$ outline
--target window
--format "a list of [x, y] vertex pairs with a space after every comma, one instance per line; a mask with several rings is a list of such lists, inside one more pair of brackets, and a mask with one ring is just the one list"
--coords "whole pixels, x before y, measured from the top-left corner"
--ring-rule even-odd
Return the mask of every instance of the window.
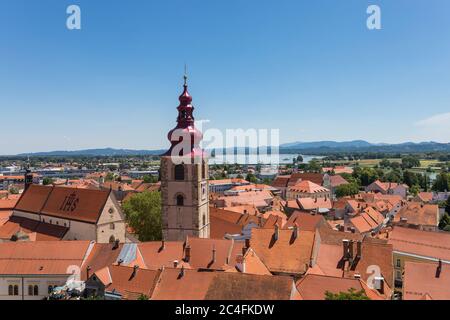
[[177, 206], [184, 206], [184, 199], [183, 195], [178, 195], [176, 199]]
[[114, 243], [115, 241], [115, 237], [113, 236], [112, 235], [109, 239], [109, 243]]
[[183, 181], [185, 178], [185, 170], [184, 165], [180, 164], [175, 166], [175, 180], [179, 181]]
[[48, 294], [51, 294], [53, 292], [53, 288], [55, 288], [51, 285], [49, 285], [48, 288]]
[[401, 272], [400, 271], [396, 271], [396, 279], [398, 280], [402, 280]]
[[39, 295], [39, 289], [38, 285], [29, 285], [28, 288], [28, 295], [31, 296], [35, 296]]
[[113, 230], [115, 229], [115, 224], [114, 223], [110, 223], [110, 229]]
[[202, 179], [206, 179], [206, 166], [205, 161], [203, 161], [202, 166]]
[[12, 296], [13, 294], [13, 285], [9, 285], [8, 288], [8, 295]]
[[401, 261], [402, 260], [398, 259], [396, 261], [396, 265], [399, 269], [401, 266]]
[[12, 295], [17, 296], [19, 295], [19, 290], [18, 285], [14, 285], [14, 294]]
[[203, 226], [207, 225], [206, 224], [206, 215], [203, 215]]

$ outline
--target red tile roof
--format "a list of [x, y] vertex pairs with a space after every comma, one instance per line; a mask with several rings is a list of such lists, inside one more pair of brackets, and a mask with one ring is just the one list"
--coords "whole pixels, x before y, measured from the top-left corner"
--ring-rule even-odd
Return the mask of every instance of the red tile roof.
[[296, 285], [302, 299], [305, 300], [325, 300], [326, 292], [334, 293], [347, 292], [352, 288], [358, 291], [362, 291], [372, 300], [381, 300], [386, 299], [375, 290], [371, 289], [359, 279], [353, 279], [321, 275], [308, 274], [298, 281]]
[[159, 270], [151, 270], [131, 267], [123, 266], [118, 266], [112, 265], [100, 270], [95, 274], [104, 285], [106, 291], [122, 294], [122, 299], [129, 300], [137, 300], [139, 296], [144, 295], [150, 298], [153, 292], [154, 287], [160, 275], [161, 271]]
[[418, 255], [418, 256], [432, 258], [445, 260], [450, 262], [450, 233], [444, 232], [437, 232], [425, 231], [395, 226], [392, 231], [388, 235], [388, 242], [393, 245], [394, 251], [411, 254]]
[[63, 275], [73, 273], [69, 267], [74, 266], [82, 267], [81, 266], [90, 245], [89, 241], [43, 241], [39, 242], [10, 242], [0, 243], [0, 275]]
[[442, 264], [441, 271], [438, 273], [438, 263], [430, 263], [406, 261], [404, 267], [403, 290], [403, 300], [450, 300], [450, 265], [446, 264]]
[[42, 214], [55, 217], [91, 223], [96, 223], [110, 194], [110, 190], [103, 190], [83, 189], [63, 187], [51, 187], [36, 185], [32, 185], [22, 196], [16, 206], [15, 210], [38, 214]]
[[276, 231], [272, 229], [252, 229], [252, 233], [250, 242], [250, 246], [256, 253], [264, 264], [268, 267], [271, 272], [280, 272], [298, 274], [302, 274], [306, 271], [311, 260], [315, 237], [315, 233], [310, 231], [304, 231], [300, 230], [296, 239], [294, 235], [294, 230], [278, 230], [278, 239], [274, 239]]

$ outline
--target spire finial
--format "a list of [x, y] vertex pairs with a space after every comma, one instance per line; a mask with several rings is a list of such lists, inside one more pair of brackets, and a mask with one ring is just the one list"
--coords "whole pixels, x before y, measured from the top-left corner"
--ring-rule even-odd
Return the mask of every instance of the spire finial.
[[187, 78], [188, 80], [187, 71], [187, 65], [185, 62], [184, 69], [184, 78], [183, 76], [184, 80], [184, 86], [187, 87]]

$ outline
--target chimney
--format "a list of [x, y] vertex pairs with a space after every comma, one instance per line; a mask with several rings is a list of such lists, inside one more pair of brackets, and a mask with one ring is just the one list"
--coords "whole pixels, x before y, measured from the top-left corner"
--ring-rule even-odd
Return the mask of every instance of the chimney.
[[114, 250], [118, 249], [120, 242], [117, 238], [114, 242], [112, 249]]
[[442, 271], [442, 260], [440, 259], [439, 258], [438, 265], [436, 272], [436, 278], [440, 278], [440, 275]]
[[117, 262], [117, 265], [120, 266], [123, 262], [122, 258], [121, 260], [120, 258]]
[[138, 265], [134, 265], [132, 274], [131, 275], [130, 279], [134, 278], [136, 275], [136, 273], [139, 268], [139, 267]]
[[216, 262], [216, 250], [215, 245], [213, 245], [212, 252], [212, 261], [213, 263]]
[[165, 240], [163, 239], [161, 243], [160, 251], [161, 251], [165, 250]]
[[258, 216], [258, 224], [261, 228], [263, 224], [262, 217], [262, 216]]
[[277, 241], [279, 237], [279, 228], [277, 224], [275, 224], [275, 230], [274, 237], [275, 241]]
[[296, 239], [299, 237], [299, 228], [297, 224], [294, 224], [293, 231], [293, 238]]
[[191, 255], [191, 248], [189, 244], [187, 244], [185, 248], [185, 261], [188, 262], [189, 262]]
[[353, 262], [354, 254], [354, 242], [355, 241], [351, 240], [349, 242], [348, 253], [349, 251], [349, 259], [352, 263]]
[[349, 244], [349, 240], [345, 239], [342, 240], [343, 246], [343, 259], [346, 260], [348, 259], [348, 254]]
[[245, 240], [245, 246], [246, 248], [250, 248], [250, 240], [251, 239], [247, 238]]
[[182, 266], [180, 270], [179, 277], [177, 278], [182, 278], [184, 276], [185, 270], [184, 266]]
[[86, 274], [87, 272], [86, 278], [89, 279], [90, 275], [91, 266], [90, 268], [89, 264], [86, 269]]
[[375, 277], [374, 281], [375, 287], [379, 292], [379, 293], [384, 294], [384, 278], [380, 276], [379, 277]]
[[174, 260], [173, 263], [174, 268], [177, 268], [179, 263], [179, 261], [178, 260]]
[[357, 253], [356, 257], [357, 259], [361, 259], [362, 257], [362, 242], [363, 241], [359, 240], [357, 242]]

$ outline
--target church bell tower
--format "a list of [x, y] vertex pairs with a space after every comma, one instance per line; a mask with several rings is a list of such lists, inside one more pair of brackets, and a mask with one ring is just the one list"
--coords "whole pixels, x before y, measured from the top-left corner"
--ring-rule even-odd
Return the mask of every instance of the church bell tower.
[[192, 99], [188, 91], [187, 76], [184, 75], [184, 91], [179, 98], [177, 126], [168, 133], [168, 138], [171, 143], [171, 147], [161, 158], [161, 166], [160, 173], [161, 181], [163, 238], [167, 241], [180, 241], [185, 240], [186, 236], [205, 238], [209, 238], [210, 234], [208, 171], [208, 164], [206, 155], [199, 145], [203, 134], [195, 128], [193, 112]]

